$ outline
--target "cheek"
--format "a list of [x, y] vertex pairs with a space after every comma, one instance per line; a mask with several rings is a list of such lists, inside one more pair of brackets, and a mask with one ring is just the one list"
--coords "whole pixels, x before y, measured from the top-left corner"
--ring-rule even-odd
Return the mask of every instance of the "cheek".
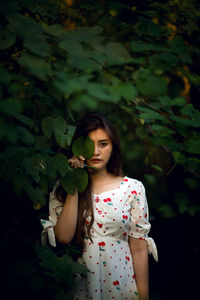
[[112, 146], [111, 146], [107, 149], [106, 153], [107, 159], [110, 159], [112, 152]]

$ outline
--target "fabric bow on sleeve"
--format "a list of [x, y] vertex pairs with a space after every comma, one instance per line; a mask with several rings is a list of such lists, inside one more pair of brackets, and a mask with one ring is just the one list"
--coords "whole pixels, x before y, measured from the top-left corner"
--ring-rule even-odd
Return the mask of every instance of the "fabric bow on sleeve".
[[63, 204], [56, 198], [55, 191], [59, 184], [59, 179], [50, 194], [49, 201], [49, 220], [47, 220], [41, 219], [40, 221], [43, 228], [43, 230], [41, 234], [41, 244], [42, 246], [46, 245], [47, 240], [47, 238], [51, 246], [56, 247], [56, 240], [54, 231], [53, 227], [56, 225], [58, 216], [62, 210], [62, 208]]
[[149, 237], [147, 243], [148, 241], [148, 253], [153, 255], [154, 258], [157, 262], [158, 260], [158, 253], [156, 245], [154, 241], [151, 237]]
[[44, 246], [46, 245], [47, 238], [47, 236], [50, 244], [50, 245], [56, 247], [56, 242], [54, 230], [53, 228], [55, 224], [52, 223], [54, 222], [47, 220], [45, 220], [41, 219], [41, 224], [43, 228], [43, 230], [41, 234], [41, 245]]

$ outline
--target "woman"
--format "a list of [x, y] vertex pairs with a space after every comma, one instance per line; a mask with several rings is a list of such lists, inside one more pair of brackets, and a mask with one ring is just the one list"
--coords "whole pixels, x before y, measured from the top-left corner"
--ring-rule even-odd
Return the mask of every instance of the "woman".
[[87, 278], [77, 277], [76, 282], [75, 299], [101, 299], [105, 300], [110, 299], [133, 299], [148, 300], [148, 250], [153, 247], [155, 259], [156, 257], [156, 249], [152, 239], [148, 238], [148, 233], [150, 229], [150, 224], [148, 220], [148, 208], [143, 184], [139, 181], [123, 175], [121, 168], [121, 156], [119, 139], [110, 121], [104, 116], [98, 113], [91, 113], [83, 118], [77, 127], [73, 138], [72, 143], [80, 136], [88, 136], [94, 142], [94, 153], [91, 159], [85, 161], [85, 157], [72, 157], [69, 162], [73, 168], [83, 167], [85, 163], [93, 168], [88, 167], [89, 183], [83, 194], [79, 195], [77, 191], [72, 195], [64, 195], [60, 187], [56, 187], [51, 194], [50, 201], [50, 224], [46, 224], [51, 244], [55, 246], [54, 235], [59, 242], [67, 244], [74, 240], [81, 250], [81, 256], [78, 260], [87, 267], [91, 272], [87, 274]]

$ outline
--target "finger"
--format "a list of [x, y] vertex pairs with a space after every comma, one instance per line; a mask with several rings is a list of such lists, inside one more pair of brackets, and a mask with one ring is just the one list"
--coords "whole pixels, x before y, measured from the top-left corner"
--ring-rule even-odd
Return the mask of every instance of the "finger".
[[83, 156], [79, 156], [79, 159], [83, 160], [84, 162], [85, 160], [85, 158]]

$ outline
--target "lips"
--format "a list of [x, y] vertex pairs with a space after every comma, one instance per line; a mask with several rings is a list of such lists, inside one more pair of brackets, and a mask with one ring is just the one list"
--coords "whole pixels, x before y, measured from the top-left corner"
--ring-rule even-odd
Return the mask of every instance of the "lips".
[[93, 162], [101, 162], [101, 160], [99, 159], [93, 159], [89, 161]]

